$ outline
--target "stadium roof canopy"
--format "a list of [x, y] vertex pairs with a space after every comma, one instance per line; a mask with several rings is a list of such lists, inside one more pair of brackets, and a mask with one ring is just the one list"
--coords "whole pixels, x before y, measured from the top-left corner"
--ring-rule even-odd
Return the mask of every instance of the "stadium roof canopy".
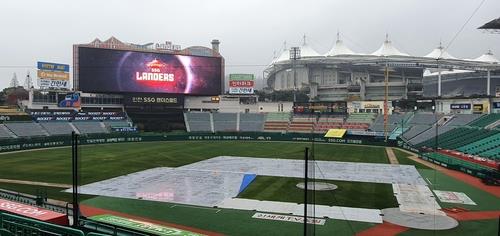
[[386, 39], [380, 48], [376, 51], [371, 54], [371, 55], [378, 56], [409, 56], [408, 54], [400, 52], [398, 49], [393, 46], [391, 41], [388, 39], [388, 35], [386, 35]]
[[491, 63], [496, 64], [500, 63], [500, 60], [499, 60], [495, 57], [491, 51], [488, 51], [488, 52], [475, 59], [473, 59], [474, 61], [487, 62]]
[[478, 28], [479, 29], [489, 29], [500, 30], [500, 18], [496, 18], [498, 19], [495, 19], [489, 22]]
[[449, 54], [440, 43], [440, 45], [428, 54], [423, 57], [425, 57], [437, 59], [457, 59]]
[[325, 56], [329, 56], [346, 55], [357, 55], [357, 54], [353, 52], [353, 51], [343, 44], [343, 41], [339, 39], [337, 39], [334, 45], [331, 49], [331, 50], [326, 53]]

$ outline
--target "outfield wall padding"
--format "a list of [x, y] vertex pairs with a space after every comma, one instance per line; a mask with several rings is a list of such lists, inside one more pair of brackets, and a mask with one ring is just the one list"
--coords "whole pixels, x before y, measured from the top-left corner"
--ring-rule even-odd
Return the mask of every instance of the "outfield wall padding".
[[[163, 134], [119, 133], [103, 134], [81, 135], [79, 144], [83, 145], [92, 144], [107, 144], [112, 143], [135, 142], [168, 141], [229, 141], [233, 140], [260, 141], [282, 141], [305, 142], [332, 143], [351, 144], [389, 146], [395, 145], [393, 141], [386, 143], [381, 139], [372, 137], [348, 135], [343, 138], [325, 138], [320, 134], [298, 134], [260, 133], [234, 133], [207, 133]], [[6, 139], [0, 140], [0, 152], [4, 152], [54, 147], [67, 146], [71, 146], [71, 137], [69, 136], [53, 136], [28, 138]]]

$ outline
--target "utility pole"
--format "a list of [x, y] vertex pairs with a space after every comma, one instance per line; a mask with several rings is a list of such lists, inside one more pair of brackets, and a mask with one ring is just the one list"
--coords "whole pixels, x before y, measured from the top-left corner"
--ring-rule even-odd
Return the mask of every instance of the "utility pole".
[[293, 100], [294, 104], [296, 102], [296, 98], [297, 82], [295, 65], [297, 60], [301, 58], [301, 52], [300, 47], [292, 47], [289, 52], [290, 56], [290, 60], [292, 60], [293, 80]]

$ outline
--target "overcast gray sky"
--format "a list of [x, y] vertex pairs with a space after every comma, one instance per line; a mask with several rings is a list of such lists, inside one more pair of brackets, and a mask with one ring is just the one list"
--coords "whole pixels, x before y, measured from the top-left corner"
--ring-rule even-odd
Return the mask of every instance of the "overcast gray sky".
[[[345, 44], [357, 52], [371, 53], [379, 47], [387, 33], [397, 48], [412, 55], [425, 55], [438, 45], [441, 39], [446, 46], [482, 0], [326, 0], [322, 1], [272, 0], [179, 0], [173, 1], [133, 0], [74, 0], [70, 1], [42, 0], [13, 0], [0, 2], [0, 88], [8, 86], [14, 71], [22, 84], [27, 71], [36, 77], [36, 61], [43, 61], [72, 64], [72, 44], [90, 42], [96, 37], [104, 40], [113, 35], [124, 42], [141, 43], [170, 41], [183, 47], [199, 45], [209, 47], [211, 39], [218, 38], [221, 42], [221, 52], [226, 60], [226, 74], [240, 72], [261, 75], [265, 65], [272, 60], [273, 52], [281, 49], [285, 40], [288, 46], [300, 45], [303, 34], [307, 35], [308, 43], [321, 54], [327, 52], [336, 38], [337, 29], [342, 34]], [[496, 57], [500, 58], [500, 34], [489, 34], [475, 29], [481, 25], [500, 16], [500, 0], [487, 0], [449, 49], [450, 54], [460, 58], [476, 58], [491, 48]]]

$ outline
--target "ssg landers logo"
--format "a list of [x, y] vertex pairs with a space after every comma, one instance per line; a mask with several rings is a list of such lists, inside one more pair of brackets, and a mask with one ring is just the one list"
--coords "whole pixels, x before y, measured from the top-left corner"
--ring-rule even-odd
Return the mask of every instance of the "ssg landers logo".
[[166, 73], [166, 64], [156, 59], [153, 60], [146, 65], [149, 71], [145, 72], [137, 72], [136, 70], [136, 80], [139, 81], [148, 81], [169, 82], [173, 82], [174, 80], [174, 74], [172, 73]]

